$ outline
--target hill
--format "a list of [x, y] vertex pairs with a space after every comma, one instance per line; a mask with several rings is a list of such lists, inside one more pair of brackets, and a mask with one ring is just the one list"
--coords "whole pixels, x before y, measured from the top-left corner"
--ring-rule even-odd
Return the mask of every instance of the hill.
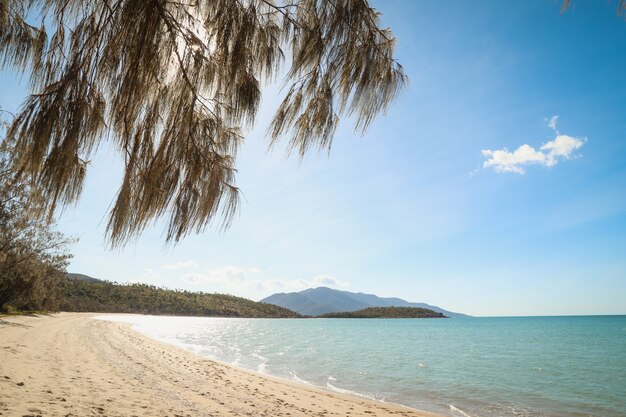
[[326, 313], [318, 317], [327, 318], [447, 318], [443, 314], [432, 310], [416, 307], [370, 307], [360, 310], [348, 312]]
[[77, 312], [130, 313], [165, 315], [200, 316], [235, 317], [266, 318], [278, 318], [299, 317], [298, 313], [279, 306], [257, 302], [243, 298], [227, 295], [165, 289], [145, 284], [119, 284], [82, 275], [78, 277], [69, 276], [62, 284], [63, 298], [60, 307], [60, 311]]
[[97, 282], [101, 281], [100, 279], [94, 278], [90, 276], [78, 273], [67, 273], [67, 277], [71, 279], [86, 282]]
[[409, 302], [399, 298], [384, 298], [371, 294], [359, 293], [337, 290], [325, 287], [319, 287], [292, 293], [276, 293], [260, 301], [262, 302], [281, 306], [297, 312], [304, 315], [317, 316], [328, 313], [356, 311], [370, 307], [415, 307], [429, 309], [443, 314], [448, 317], [468, 317], [463, 314], [449, 311], [442, 308], [424, 303]]

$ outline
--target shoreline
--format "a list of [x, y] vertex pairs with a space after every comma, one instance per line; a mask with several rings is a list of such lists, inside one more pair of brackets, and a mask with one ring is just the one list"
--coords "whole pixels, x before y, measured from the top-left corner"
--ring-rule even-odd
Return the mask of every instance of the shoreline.
[[[370, 401], [379, 404], [388, 405], [405, 409], [418, 413], [418, 416], [433, 417], [450, 417], [435, 412], [417, 409], [407, 405], [377, 399], [361, 393], [347, 389], [338, 388], [334, 389], [315, 384], [302, 379], [293, 379], [257, 370], [233, 363], [227, 362], [221, 359], [197, 353], [181, 344], [170, 342], [149, 336], [132, 328], [133, 324], [121, 321], [110, 320], [105, 317], [118, 316], [142, 316], [141, 314], [133, 313], [84, 313], [91, 314], [92, 320], [98, 320], [107, 321], [121, 325], [149, 340], [164, 344], [171, 347], [185, 351], [202, 359], [214, 362], [219, 365], [235, 369], [243, 372], [250, 373], [263, 378], [273, 379], [280, 383], [291, 384], [320, 391], [334, 395], [346, 396], [356, 400], [361, 400]], [[304, 318], [247, 318], [247, 320], [300, 320]], [[199, 317], [197, 316], [163, 316], [166, 317]], [[239, 319], [232, 317], [222, 317], [226, 319]], [[148, 316], [159, 317], [154, 315]]]
[[266, 416], [270, 417], [317, 416], [369, 416], [444, 417], [440, 415], [343, 393], [258, 372], [201, 356], [180, 347], [151, 338], [133, 330], [130, 324], [97, 319], [96, 316], [116, 316], [102, 313], [61, 313], [50, 316], [38, 317], [4, 317], [0, 323], [0, 416], [43, 416], [154, 416]]
[[[192, 354], [202, 359], [214, 362], [219, 365], [235, 369], [244, 372], [253, 374], [258, 377], [274, 379], [281, 383], [289, 384], [293, 384], [333, 394], [349, 396], [355, 399], [362, 399], [378, 403], [396, 406], [418, 412], [425, 413], [430, 417], [447, 417], [434, 413], [430, 413], [424, 410], [417, 409], [401, 404], [379, 400], [357, 392], [348, 390], [341, 391], [314, 384], [304, 380], [297, 380], [256, 370], [232, 363], [227, 362], [218, 358], [202, 355], [187, 348], [185, 346], [151, 337], [132, 328], [133, 324], [108, 319], [104, 317], [119, 315], [127, 316], [140, 315], [135, 313], [86, 313], [94, 315], [89, 318], [96, 320], [106, 321], [118, 324], [152, 341], [155, 341]], [[257, 319], [262, 320], [273, 320], [276, 318], [263, 319], [265, 318], [247, 318], [253, 320]], [[299, 319], [301, 318], [282, 318], [281, 320]], [[169, 317], [188, 317], [186, 316], [166, 316]], [[199, 317], [197, 316], [187, 316], [190, 317]], [[231, 319], [229, 316], [225, 319]]]

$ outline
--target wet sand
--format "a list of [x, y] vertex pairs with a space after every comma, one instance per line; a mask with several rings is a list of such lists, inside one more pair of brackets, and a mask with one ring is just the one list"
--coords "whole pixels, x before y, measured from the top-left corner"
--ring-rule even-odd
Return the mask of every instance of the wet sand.
[[265, 416], [269, 417], [326, 416], [379, 416], [438, 417], [434, 414], [332, 392], [260, 374], [212, 361], [181, 349], [148, 338], [132, 330], [129, 325], [92, 319], [92, 314], [63, 313], [44, 317], [0, 317], [0, 416], [60, 416], [69, 417], [98, 416]]

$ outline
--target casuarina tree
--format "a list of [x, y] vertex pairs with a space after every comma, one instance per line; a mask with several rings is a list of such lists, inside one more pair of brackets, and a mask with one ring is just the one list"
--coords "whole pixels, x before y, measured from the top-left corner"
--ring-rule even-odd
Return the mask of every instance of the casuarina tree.
[[269, 146], [284, 137], [290, 149], [302, 155], [309, 149], [328, 149], [341, 116], [352, 117], [357, 131], [364, 132], [376, 116], [385, 112], [405, 82], [405, 75], [393, 55], [395, 42], [391, 31], [380, 26], [378, 13], [364, 0], [302, 0], [287, 2], [268, 0], [101, 0], [0, 0], [0, 65], [27, 74], [32, 91], [9, 128], [7, 137], [15, 141], [15, 164], [19, 175], [34, 181], [43, 194], [47, 215], [79, 199], [90, 157], [104, 140], [113, 143], [124, 159], [124, 176], [109, 216], [107, 232], [112, 246], [119, 246], [140, 233], [153, 219], [167, 218], [167, 241], [176, 241], [191, 232], [201, 231], [214, 219], [227, 226], [238, 206], [238, 189], [235, 184], [236, 151], [243, 138], [241, 129], [252, 125], [258, 111], [263, 83], [283, 76], [285, 95], [268, 128]]

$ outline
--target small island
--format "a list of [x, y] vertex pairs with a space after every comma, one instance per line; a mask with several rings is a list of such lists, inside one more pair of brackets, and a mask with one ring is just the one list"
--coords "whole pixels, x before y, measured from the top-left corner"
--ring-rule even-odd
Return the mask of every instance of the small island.
[[321, 318], [448, 318], [441, 313], [428, 309], [416, 307], [370, 307], [364, 309], [348, 312], [343, 312], [329, 313], [317, 316]]

